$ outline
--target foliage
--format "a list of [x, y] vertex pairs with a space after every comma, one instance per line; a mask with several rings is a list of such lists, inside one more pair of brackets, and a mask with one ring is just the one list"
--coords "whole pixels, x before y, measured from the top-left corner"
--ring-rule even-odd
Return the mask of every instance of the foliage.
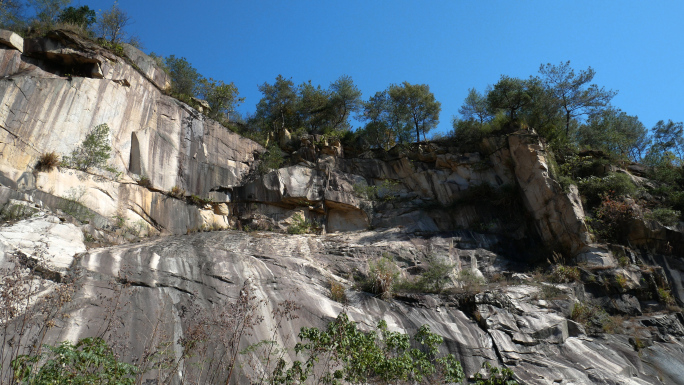
[[208, 113], [209, 117], [217, 120], [226, 119], [233, 113], [237, 107], [245, 98], [238, 98], [238, 91], [236, 86], [232, 83], [226, 84], [220, 80], [215, 80], [211, 79], [202, 79], [199, 81], [198, 92], [201, 98], [207, 101], [211, 109]]
[[22, 21], [21, 13], [23, 9], [23, 5], [22, 1], [18, 0], [5, 0], [0, 3], [0, 28], [16, 29], [17, 24]]
[[580, 271], [578, 267], [567, 266], [559, 264], [554, 266], [550, 278], [552, 282], [560, 283], [564, 283], [575, 282], [580, 281]]
[[471, 88], [463, 104], [459, 109], [459, 114], [467, 121], [474, 121], [482, 125], [491, 119], [492, 115], [488, 109], [487, 98], [474, 88]]
[[95, 10], [90, 9], [88, 6], [82, 6], [77, 8], [70, 6], [62, 11], [58, 18], [59, 22], [64, 23], [69, 23], [77, 25], [84, 29], [88, 30], [96, 21], [97, 19]]
[[70, 156], [63, 156], [62, 161], [62, 166], [83, 171], [87, 171], [92, 168], [100, 168], [104, 167], [111, 156], [111, 150], [109, 138], [110, 129], [106, 123], [97, 126], [90, 132], [86, 136], [83, 142], [72, 152]]
[[113, 43], [121, 43], [127, 36], [126, 28], [131, 22], [131, 17], [123, 10], [119, 7], [116, 0], [110, 9], [101, 13], [100, 17], [95, 26], [95, 33], [101, 38]]
[[137, 371], [137, 367], [119, 361], [111, 348], [100, 338], [83, 338], [74, 345], [68, 341], [64, 341], [56, 346], [46, 346], [47, 351], [41, 354], [20, 356], [11, 363], [15, 377], [22, 384], [49, 385], [85, 385], [93, 384], [134, 385], [134, 376]]
[[445, 285], [450, 281], [449, 275], [454, 270], [454, 265], [441, 258], [433, 257], [429, 259], [427, 267], [418, 280], [417, 285], [421, 292], [435, 293], [439, 293], [443, 290]]
[[292, 81], [283, 77], [282, 74], [278, 76], [273, 84], [264, 83], [258, 87], [263, 96], [257, 105], [254, 119], [254, 123], [260, 131], [268, 133], [271, 132], [277, 133], [286, 128], [297, 127], [297, 110], [298, 98], [297, 91]]
[[413, 85], [405, 81], [400, 85], [391, 85], [388, 90], [389, 97], [393, 102], [396, 107], [393, 112], [399, 116], [396, 117], [406, 125], [414, 127], [416, 134], [417, 142], [420, 142], [420, 134], [422, 133], [425, 139], [427, 133], [439, 124], [439, 115], [441, 111], [441, 103], [436, 100], [428, 85], [424, 84], [419, 84]]
[[280, 168], [284, 161], [282, 150], [275, 144], [271, 144], [267, 149], [261, 156], [261, 161], [259, 162], [257, 170], [259, 174], [264, 175], [272, 170]]
[[146, 188], [150, 188], [153, 186], [149, 177], [145, 175], [141, 175], [137, 182], [138, 182], [139, 185]]
[[69, 4], [72, 0], [28, 0], [28, 4], [32, 7], [35, 12], [37, 18], [41, 23], [45, 24], [50, 25], [56, 22], [60, 15], [62, 8]]
[[311, 233], [316, 231], [317, 227], [313, 222], [306, 220], [302, 214], [298, 213], [298, 214], [294, 215], [292, 219], [292, 223], [287, 229], [288, 234], [306, 234]]
[[652, 129], [653, 141], [653, 145], [650, 152], [650, 156], [655, 158], [672, 156], [670, 157], [674, 162], [674, 164], [681, 165], [684, 163], [684, 123], [680, 122], [674, 122], [670, 120], [666, 123], [661, 119]]
[[347, 302], [347, 299], [344, 285], [332, 279], [329, 280], [330, 290], [330, 298], [335, 301], [343, 304]]
[[326, 134], [334, 132], [346, 133], [350, 129], [349, 118], [361, 108], [361, 93], [353, 82], [352, 77], [345, 75], [341, 76], [325, 90], [320, 85], [315, 86], [309, 81], [297, 86], [291, 80], [279, 75], [273, 84], [265, 83], [258, 87], [263, 96], [257, 105], [256, 114], [249, 120], [248, 124], [253, 133], [265, 138], [270, 135], [277, 136], [285, 129], [313, 134]]
[[586, 70], [582, 70], [577, 73], [570, 67], [570, 60], [557, 66], [549, 63], [545, 65], [541, 65], [539, 71], [542, 76], [543, 84], [552, 92], [562, 111], [565, 117], [566, 136], [569, 133], [572, 119], [585, 115], [607, 106], [617, 92], [600, 87], [595, 84], [586, 85], [594, 79], [595, 71], [590, 67]]
[[645, 219], [649, 220], [653, 220], [657, 221], [666, 226], [673, 226], [678, 223], [682, 213], [679, 211], [668, 208], [660, 207], [661, 208], [656, 208], [648, 212], [644, 215]]
[[462, 367], [453, 355], [438, 356], [440, 346], [443, 342], [443, 338], [433, 333], [427, 325], [422, 325], [412, 339], [417, 348], [412, 348], [410, 335], [389, 331], [385, 321], [380, 321], [374, 330], [367, 332], [360, 331], [356, 324], [350, 321], [346, 313], [340, 313], [334, 321], [330, 322], [325, 330], [304, 327], [300, 330], [299, 337], [301, 341], [295, 347], [295, 353], [305, 356], [303, 361], [296, 360], [289, 367], [282, 358], [276, 370], [275, 383], [281, 384], [306, 383], [308, 379], [313, 383], [333, 384], [350, 383], [381, 384], [395, 383], [424, 384], [461, 382], [464, 378]]
[[354, 194], [358, 197], [374, 201], [389, 201], [394, 199], [399, 187], [399, 182], [398, 182], [387, 179], [377, 185], [359, 184], [354, 184], [353, 186]]
[[596, 220], [591, 223], [592, 230], [601, 238], [610, 241], [619, 242], [624, 236], [624, 230], [631, 220], [637, 215], [633, 207], [629, 203], [619, 200], [608, 194], [605, 194], [600, 205], [595, 211]]
[[37, 209], [32, 207], [28, 205], [20, 204], [15, 204], [7, 203], [0, 211], [0, 220], [5, 221], [13, 221], [25, 219], [30, 217], [38, 211]]
[[368, 122], [363, 129], [359, 131], [360, 135], [366, 139], [372, 147], [382, 148], [388, 150], [397, 143], [404, 143], [410, 141], [410, 127], [401, 116], [400, 107], [395, 99], [390, 98], [389, 91], [384, 91], [378, 92], [363, 104], [363, 119]]
[[185, 194], [185, 190], [180, 187], [181, 186], [176, 185], [174, 186], [173, 186], [170, 192], [170, 195], [176, 198], [182, 198]]
[[483, 375], [479, 372], [474, 374], [475, 385], [518, 385], [518, 382], [513, 379], [514, 374], [512, 370], [505, 367], [500, 367], [502, 368], [492, 366], [489, 362], [485, 362], [482, 366], [484, 368], [488, 371], [488, 375]]
[[616, 158], [629, 159], [633, 161], [639, 161], [642, 157], [649, 143], [646, 129], [636, 116], [630, 116], [616, 108], [606, 108], [598, 113], [592, 114], [589, 118], [587, 124], [581, 125], [577, 133], [579, 145], [586, 148], [596, 149], [601, 150]]
[[664, 288], [658, 288], [657, 292], [658, 296], [658, 299], [663, 303], [667, 305], [672, 305], [676, 304], [675, 298], [673, 296], [670, 291]]
[[389, 299], [394, 296], [395, 286], [398, 282], [400, 276], [400, 272], [398, 267], [390, 255], [384, 254], [383, 256], [374, 261], [369, 262], [369, 275], [367, 285], [371, 292], [379, 295], [384, 299]]
[[97, 43], [103, 47], [111, 51], [118, 56], [123, 57], [125, 55], [123, 46], [118, 42], [112, 42], [105, 39], [99, 39], [98, 38]]
[[199, 89], [202, 78], [198, 71], [183, 57], [177, 59], [173, 54], [164, 59], [165, 65], [168, 70], [171, 79], [172, 87], [172, 92], [191, 96], [195, 96]]
[[43, 153], [39, 158], [35, 168], [37, 171], [46, 172], [50, 172], [61, 163], [60, 162], [59, 155], [53, 151], [54, 152]]
[[487, 102], [489, 113], [495, 113], [501, 110], [506, 112], [510, 121], [515, 121], [521, 110], [532, 104], [532, 96], [527, 82], [523, 80], [502, 75], [499, 81], [493, 87], [487, 96]]
[[627, 174], [621, 173], [610, 173], [603, 177], [591, 176], [578, 179], [578, 186], [580, 193], [586, 198], [588, 205], [593, 206], [600, 202], [606, 194], [617, 197], [627, 196], [636, 192], [636, 187]]

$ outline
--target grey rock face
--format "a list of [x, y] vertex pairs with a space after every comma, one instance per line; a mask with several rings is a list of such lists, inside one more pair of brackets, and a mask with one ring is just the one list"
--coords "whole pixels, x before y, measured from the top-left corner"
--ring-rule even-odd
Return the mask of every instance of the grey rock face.
[[[285, 300], [294, 300], [301, 308], [295, 312], [299, 317], [276, 327], [276, 341], [293, 344], [293, 337], [302, 326], [322, 327], [342, 311], [366, 328], [384, 318], [391, 329], [412, 333], [423, 323], [445, 338], [447, 351], [455, 354], [470, 376], [484, 363], [500, 361], [513, 369], [521, 382], [527, 384], [573, 383], [578, 384], [646, 384], [679, 383], [682, 359], [684, 329], [678, 317], [642, 317], [640, 333], [652, 329], [652, 333], [640, 337], [651, 342], [639, 352], [635, 351], [627, 335], [588, 336], [582, 326], [568, 319], [567, 305], [575, 300], [571, 286], [557, 284], [557, 290], [565, 294], [559, 299], [544, 299], [541, 287], [534, 284], [491, 286], [473, 298], [474, 310], [466, 313], [452, 306], [448, 295], [419, 299], [418, 306], [395, 300], [385, 301], [363, 292], [347, 291], [348, 304], [344, 305], [330, 299], [329, 281], [351, 287], [350, 278], [358, 272], [368, 272], [368, 263], [384, 253], [393, 255], [405, 275], [410, 276], [411, 266], [422, 261], [427, 252], [445, 256], [463, 254], [465, 250], [451, 249], [452, 239], [443, 237], [420, 238], [395, 231], [344, 233], [321, 236], [293, 236], [271, 233], [248, 233], [229, 231], [160, 238], [142, 243], [91, 250], [75, 259], [70, 270], [79, 274], [82, 284], [67, 307], [70, 316], [49, 332], [46, 343], [98, 335], [116, 312], [122, 321], [113, 337], [130, 348], [124, 357], [129, 359], [140, 354], [155, 333], [175, 340], [184, 336], [191, 322], [185, 314], [195, 305], [207, 312], [214, 306], [232, 301], [239, 297], [245, 281], [263, 304], [257, 311], [268, 320], [275, 305]], [[241, 347], [274, 337], [272, 324], [265, 322], [257, 325], [243, 341]], [[52, 243], [70, 237], [67, 232], [49, 232], [44, 235]], [[24, 223], [34, 232], [43, 232], [37, 221]], [[183, 361], [178, 372], [189, 371], [188, 362]], [[478, 266], [485, 271], [489, 263], [484, 258]], [[247, 355], [239, 358], [247, 372]], [[114, 312], [113, 302], [122, 304]], [[77, 247], [66, 254], [80, 251]], [[0, 235], [12, 233], [9, 229]]]

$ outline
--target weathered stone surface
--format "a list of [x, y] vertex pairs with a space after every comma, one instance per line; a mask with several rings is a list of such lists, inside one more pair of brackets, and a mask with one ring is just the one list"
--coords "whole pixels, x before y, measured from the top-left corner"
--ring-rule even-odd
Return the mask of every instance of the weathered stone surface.
[[559, 248], [572, 256], [576, 255], [580, 250], [590, 243], [590, 237], [584, 219], [584, 214], [576, 187], [571, 186], [569, 193], [565, 194], [561, 192], [559, 184], [551, 177], [547, 158], [548, 154], [540, 143], [537, 136], [526, 131], [510, 135], [509, 142], [512, 158], [515, 164], [515, 173], [524, 195], [524, 200], [528, 210], [534, 216], [537, 229], [545, 243], [553, 248]]
[[13, 225], [5, 227], [0, 227], [0, 264], [4, 265], [7, 261], [6, 254], [20, 254], [36, 260], [46, 262], [47, 266], [60, 273], [64, 273], [71, 265], [75, 255], [87, 251], [83, 242], [83, 234], [75, 225], [68, 223], [63, 223], [55, 216], [42, 216], [21, 221]]
[[137, 48], [129, 44], [124, 43], [122, 45], [124, 49], [124, 53], [150, 81], [162, 90], [168, 90], [171, 86], [170, 76], [158, 66], [156, 62]]
[[0, 30], [0, 44], [16, 50], [21, 53], [24, 49], [24, 41], [22, 37], [15, 33], [11, 31], [5, 30]]

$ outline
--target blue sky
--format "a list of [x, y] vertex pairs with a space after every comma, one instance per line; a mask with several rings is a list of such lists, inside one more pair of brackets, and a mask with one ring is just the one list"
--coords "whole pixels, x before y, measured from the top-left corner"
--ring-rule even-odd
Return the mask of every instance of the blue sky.
[[[309, 80], [326, 87], [344, 73], [351, 76], [365, 99], [393, 83], [404, 82], [427, 84], [443, 106], [438, 131], [450, 130], [452, 120], [471, 86], [481, 90], [497, 81], [502, 74], [525, 78], [537, 73], [540, 64], [570, 61], [574, 69], [595, 68], [594, 83], [619, 92], [612, 104], [632, 115], [637, 115], [648, 129], [661, 119], [684, 122], [684, 35], [681, 22], [684, 18], [684, 1], [429, 1], [374, 0], [316, 1], [120, 0], [119, 5], [134, 19], [130, 31], [140, 36], [146, 52], [186, 57], [204, 76], [235, 83], [245, 101], [239, 110], [252, 113], [261, 96], [256, 86], [265, 82], [272, 83], [278, 74], [291, 78], [296, 85]], [[96, 9], [108, 9], [112, 0], [75, 0], [74, 4], [88, 5]]]

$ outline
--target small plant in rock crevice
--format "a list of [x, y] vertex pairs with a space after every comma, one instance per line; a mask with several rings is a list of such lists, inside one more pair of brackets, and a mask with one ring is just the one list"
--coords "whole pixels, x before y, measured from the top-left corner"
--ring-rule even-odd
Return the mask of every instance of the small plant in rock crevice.
[[110, 130], [109, 126], [105, 123], [97, 126], [87, 134], [83, 142], [77, 148], [73, 150], [69, 156], [63, 156], [61, 164], [66, 167], [83, 171], [87, 171], [92, 168], [104, 168], [111, 156], [111, 147], [109, 138]]
[[302, 214], [298, 213], [292, 217], [292, 223], [288, 226], [287, 230], [288, 234], [305, 234], [312, 233], [316, 231], [316, 226], [313, 222], [306, 220]]
[[35, 170], [42, 172], [48, 172], [52, 171], [55, 167], [59, 166], [60, 162], [59, 155], [55, 152], [48, 152], [50, 153], [45, 153], [40, 156], [36, 165]]

